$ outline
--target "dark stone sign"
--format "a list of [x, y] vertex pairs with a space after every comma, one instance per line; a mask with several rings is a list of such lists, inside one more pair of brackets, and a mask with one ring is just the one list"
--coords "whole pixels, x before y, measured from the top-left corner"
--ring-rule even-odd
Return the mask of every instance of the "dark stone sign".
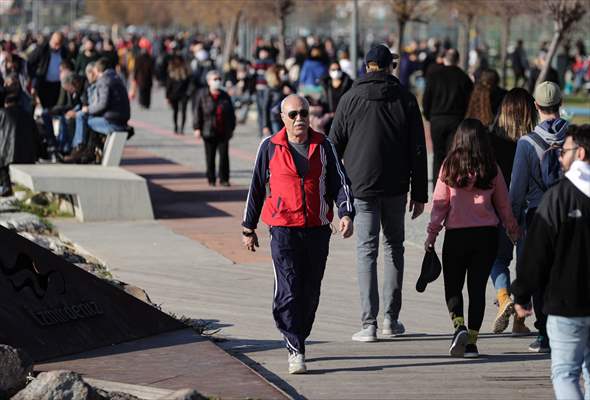
[[36, 362], [145, 337], [172, 330], [187, 328], [182, 323], [103, 280], [69, 263], [60, 257], [11, 231], [0, 226], [0, 343], [24, 349]]

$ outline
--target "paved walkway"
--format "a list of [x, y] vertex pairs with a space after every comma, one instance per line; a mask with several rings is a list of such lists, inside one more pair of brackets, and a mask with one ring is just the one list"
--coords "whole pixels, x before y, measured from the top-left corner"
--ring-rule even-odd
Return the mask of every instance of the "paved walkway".
[[476, 360], [451, 359], [447, 355], [451, 327], [445, 306], [441, 278], [420, 295], [413, 288], [419, 273], [427, 215], [414, 222], [408, 221], [404, 302], [401, 318], [408, 331], [403, 337], [367, 344], [353, 343], [349, 336], [358, 329], [359, 305], [355, 261], [354, 241], [333, 237], [319, 310], [308, 350], [310, 375], [292, 377], [286, 373], [286, 354], [270, 313], [273, 279], [266, 235], [261, 235], [261, 250], [252, 255], [241, 248], [239, 226], [251, 168], [258, 142], [251, 125], [240, 127], [231, 143], [232, 188], [209, 188], [204, 177], [204, 152], [201, 144], [190, 136], [178, 137], [169, 131], [169, 112], [164, 106], [160, 93], [156, 93], [154, 107], [148, 111], [134, 109], [136, 133], [125, 153], [124, 167], [149, 179], [156, 218], [155, 222], [79, 224], [73, 221], [58, 221], [57, 226], [62, 233], [107, 263], [118, 278], [145, 288], [156, 303], [173, 312], [210, 321], [212, 328], [222, 328], [219, 336], [228, 340], [220, 344], [295, 398], [324, 399], [410, 399], [427, 398], [454, 399], [523, 398], [548, 399], [552, 397], [548, 356], [527, 353], [526, 349], [532, 338], [512, 338], [507, 335], [492, 335], [488, 333], [495, 311], [491, 286], [488, 293], [488, 304], [480, 344], [481, 358]]

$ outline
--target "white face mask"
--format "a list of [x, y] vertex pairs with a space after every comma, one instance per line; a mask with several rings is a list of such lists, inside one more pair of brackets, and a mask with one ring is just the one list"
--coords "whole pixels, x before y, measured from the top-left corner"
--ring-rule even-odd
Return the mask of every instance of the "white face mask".
[[221, 89], [222, 85], [222, 82], [219, 80], [209, 81], [209, 86], [211, 90], [217, 90]]
[[336, 80], [341, 79], [342, 75], [342, 71], [338, 70], [332, 70], [328, 72], [330, 73], [329, 74], [331, 78], [331, 79]]

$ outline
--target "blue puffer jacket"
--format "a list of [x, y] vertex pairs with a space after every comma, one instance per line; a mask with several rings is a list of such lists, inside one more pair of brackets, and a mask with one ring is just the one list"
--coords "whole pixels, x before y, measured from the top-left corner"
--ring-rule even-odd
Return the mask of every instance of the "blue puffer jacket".
[[94, 99], [89, 105], [89, 114], [92, 116], [102, 116], [110, 123], [121, 126], [125, 126], [130, 118], [130, 105], [126, 87], [113, 69], [107, 69], [97, 81]]
[[[540, 185], [542, 181], [540, 158], [543, 152], [527, 134], [518, 140], [517, 144], [515, 157], [513, 165], [509, 195], [514, 216], [522, 225], [527, 210], [537, 208], [545, 191]], [[563, 144], [568, 127], [567, 121], [559, 118], [544, 121], [535, 127], [534, 132], [541, 136], [549, 145], [557, 144], [561, 146]]]
[[307, 86], [319, 86], [321, 78], [327, 75], [328, 71], [327, 66], [318, 60], [312, 59], [307, 59], [303, 64], [301, 72], [299, 81], [300, 85]]

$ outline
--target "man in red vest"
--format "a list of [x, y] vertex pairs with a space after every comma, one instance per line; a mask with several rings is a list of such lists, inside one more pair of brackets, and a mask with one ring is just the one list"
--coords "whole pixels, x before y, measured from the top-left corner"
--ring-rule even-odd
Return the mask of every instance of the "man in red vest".
[[270, 228], [272, 257], [275, 276], [273, 315], [277, 326], [284, 338], [289, 354], [289, 374], [305, 373], [305, 340], [310, 334], [319, 302], [320, 288], [328, 254], [334, 203], [338, 206], [339, 228], [343, 238], [351, 237], [353, 231], [354, 205], [349, 180], [332, 144], [326, 136], [309, 128], [309, 104], [304, 98], [297, 95], [289, 95], [281, 104], [281, 116], [285, 126], [282, 130], [262, 141], [259, 147], [245, 209], [243, 224], [243, 243], [252, 252], [258, 245], [256, 230], [260, 216]]

